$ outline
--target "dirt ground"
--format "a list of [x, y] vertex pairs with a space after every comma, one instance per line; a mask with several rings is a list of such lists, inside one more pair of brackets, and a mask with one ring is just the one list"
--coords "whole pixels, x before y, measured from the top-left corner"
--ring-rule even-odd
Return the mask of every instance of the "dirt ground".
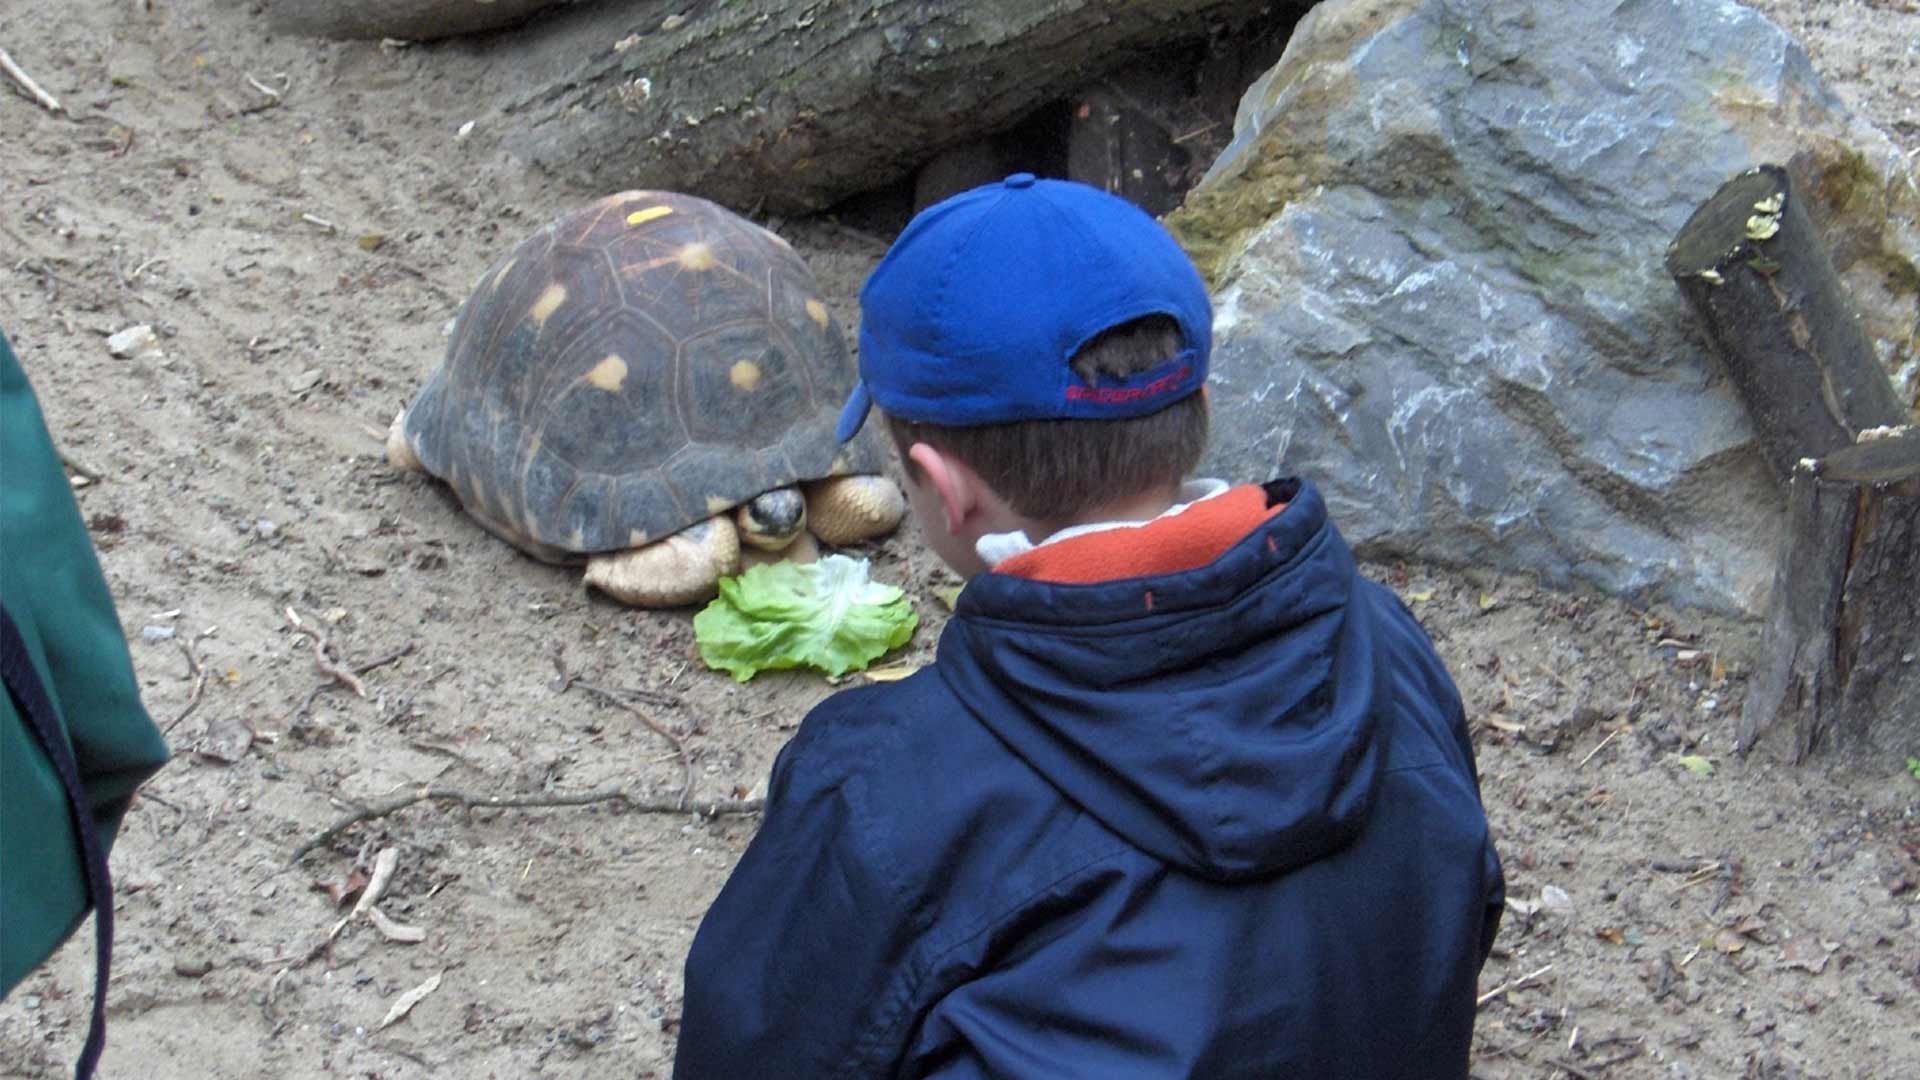
[[[0, 44], [70, 110], [65, 118], [0, 94], [0, 316], [69, 455], [99, 477], [77, 492], [122, 614], [148, 704], [178, 753], [132, 808], [115, 853], [120, 912], [106, 1077], [666, 1076], [673, 1054], [682, 961], [700, 916], [752, 832], [754, 819], [643, 812], [612, 804], [506, 811], [423, 804], [353, 826], [290, 866], [288, 857], [347, 811], [434, 784], [486, 797], [623, 789], [671, 797], [684, 776], [666, 741], [585, 689], [557, 690], [554, 656], [588, 682], [638, 691], [635, 707], [685, 736], [701, 800], [753, 795], [803, 712], [832, 689], [809, 675], [765, 676], [742, 688], [696, 661], [687, 612], [630, 612], [582, 590], [577, 575], [523, 558], [469, 521], [443, 489], [388, 467], [379, 435], [439, 356], [454, 308], [490, 259], [583, 194], [553, 189], [461, 130], [471, 84], [440, 50], [273, 39], [238, 0], [3, 0]], [[1371, 566], [1414, 604], [1439, 641], [1476, 717], [1483, 786], [1515, 901], [1483, 983], [1474, 1070], [1479, 1077], [1908, 1077], [1920, 1075], [1920, 786], [1897, 759], [1798, 769], [1731, 754], [1732, 733], [1758, 637], [1753, 627], [1416, 565]], [[1911, 153], [1920, 145], [1920, 6], [1906, 0], [1756, 1], [1800, 35], [1839, 91]], [[64, 1076], [86, 1029], [93, 945], [84, 931], [0, 1006], [0, 1075]], [[811, 259], [843, 319], [885, 240], [825, 221], [776, 223]], [[399, 858], [382, 910], [427, 935], [408, 945], [356, 923], [318, 952], [340, 911], [324, 890], [390, 847]], [[948, 583], [907, 532], [870, 550], [879, 577], [907, 587], [924, 620], [904, 659], [927, 659], [944, 616], [933, 589]], [[365, 672], [365, 700], [330, 686], [284, 613], [291, 606]], [[158, 330], [160, 353], [114, 358], [105, 335], [142, 322]], [[397, 997], [437, 976], [439, 987], [392, 1027], [379, 1026]], [[1712, 776], [1682, 767], [1683, 754], [1708, 759]]]

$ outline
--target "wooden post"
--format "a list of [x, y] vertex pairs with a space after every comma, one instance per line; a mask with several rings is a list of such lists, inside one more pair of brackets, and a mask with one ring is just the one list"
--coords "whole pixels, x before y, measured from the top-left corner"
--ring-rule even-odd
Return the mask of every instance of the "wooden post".
[[1871, 746], [1920, 755], [1920, 527], [1920, 437], [1852, 313], [1821, 242], [1784, 169], [1767, 164], [1730, 179], [1690, 217], [1666, 252], [1666, 267], [1701, 320], [1754, 424], [1764, 456], [1788, 488], [1787, 532], [1778, 555], [1760, 662], [1741, 718], [1738, 742], [1744, 752], [1777, 726], [1791, 730], [1795, 762], [1831, 745]]
[[1852, 444], [1859, 431], [1908, 422], [1909, 417], [1853, 314], [1819, 237], [1782, 168], [1767, 164], [1729, 180], [1689, 218], [1666, 253], [1666, 267], [1702, 320], [1755, 425], [1764, 454], [1779, 478], [1786, 481], [1801, 458], [1822, 456]]
[[1789, 533], [1778, 561], [1760, 663], [1742, 717], [1738, 742], [1745, 751], [1772, 727], [1792, 731], [1792, 758], [1797, 762], [1828, 746], [1847, 746], [1920, 757], [1920, 429], [1910, 427], [1796, 466], [1789, 484]]

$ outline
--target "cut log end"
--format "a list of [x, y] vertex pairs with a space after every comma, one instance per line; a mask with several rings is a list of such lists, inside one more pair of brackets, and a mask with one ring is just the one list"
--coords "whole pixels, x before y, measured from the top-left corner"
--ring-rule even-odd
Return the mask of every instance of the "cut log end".
[[1759, 253], [1758, 245], [1777, 234], [1792, 196], [1786, 171], [1777, 165], [1764, 165], [1732, 178], [1694, 212], [1667, 250], [1666, 268], [1673, 278], [1700, 277], [1713, 284], [1715, 276], [1723, 276], [1730, 265], [1744, 258], [1750, 259]]

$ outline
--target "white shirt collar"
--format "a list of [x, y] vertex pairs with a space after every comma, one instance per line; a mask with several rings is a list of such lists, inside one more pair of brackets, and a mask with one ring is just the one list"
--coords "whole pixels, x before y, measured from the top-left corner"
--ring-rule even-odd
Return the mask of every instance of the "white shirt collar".
[[[1082, 524], [1066, 528], [1035, 544], [1024, 531], [987, 534], [976, 540], [976, 552], [987, 566], [992, 567], [1006, 560], [1048, 544], [1103, 531], [1142, 527], [1150, 523], [1139, 521], [1109, 521]], [[1155, 521], [1179, 514], [1195, 503], [1218, 496], [1230, 490], [1231, 485], [1220, 479], [1197, 479], [1185, 482], [1179, 490], [1177, 503], [1156, 517]]]

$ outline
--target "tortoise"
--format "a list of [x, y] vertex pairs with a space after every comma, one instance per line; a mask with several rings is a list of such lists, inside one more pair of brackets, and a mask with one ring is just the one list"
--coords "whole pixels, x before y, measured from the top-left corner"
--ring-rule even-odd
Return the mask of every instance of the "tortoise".
[[445, 480], [469, 514], [491, 532], [544, 562], [586, 564], [586, 582], [628, 604], [671, 607], [713, 596], [718, 578], [739, 569], [742, 539], [752, 548], [809, 557], [808, 527], [825, 544], [845, 544], [885, 534], [905, 515], [904, 495], [881, 473], [887, 454], [875, 435], [838, 443], [834, 424], [857, 375], [846, 343], [807, 265], [783, 239], [711, 202], [685, 193], [630, 191], [605, 197], [546, 224], [489, 268], [459, 311], [444, 360], [391, 425], [386, 452], [391, 463]]

